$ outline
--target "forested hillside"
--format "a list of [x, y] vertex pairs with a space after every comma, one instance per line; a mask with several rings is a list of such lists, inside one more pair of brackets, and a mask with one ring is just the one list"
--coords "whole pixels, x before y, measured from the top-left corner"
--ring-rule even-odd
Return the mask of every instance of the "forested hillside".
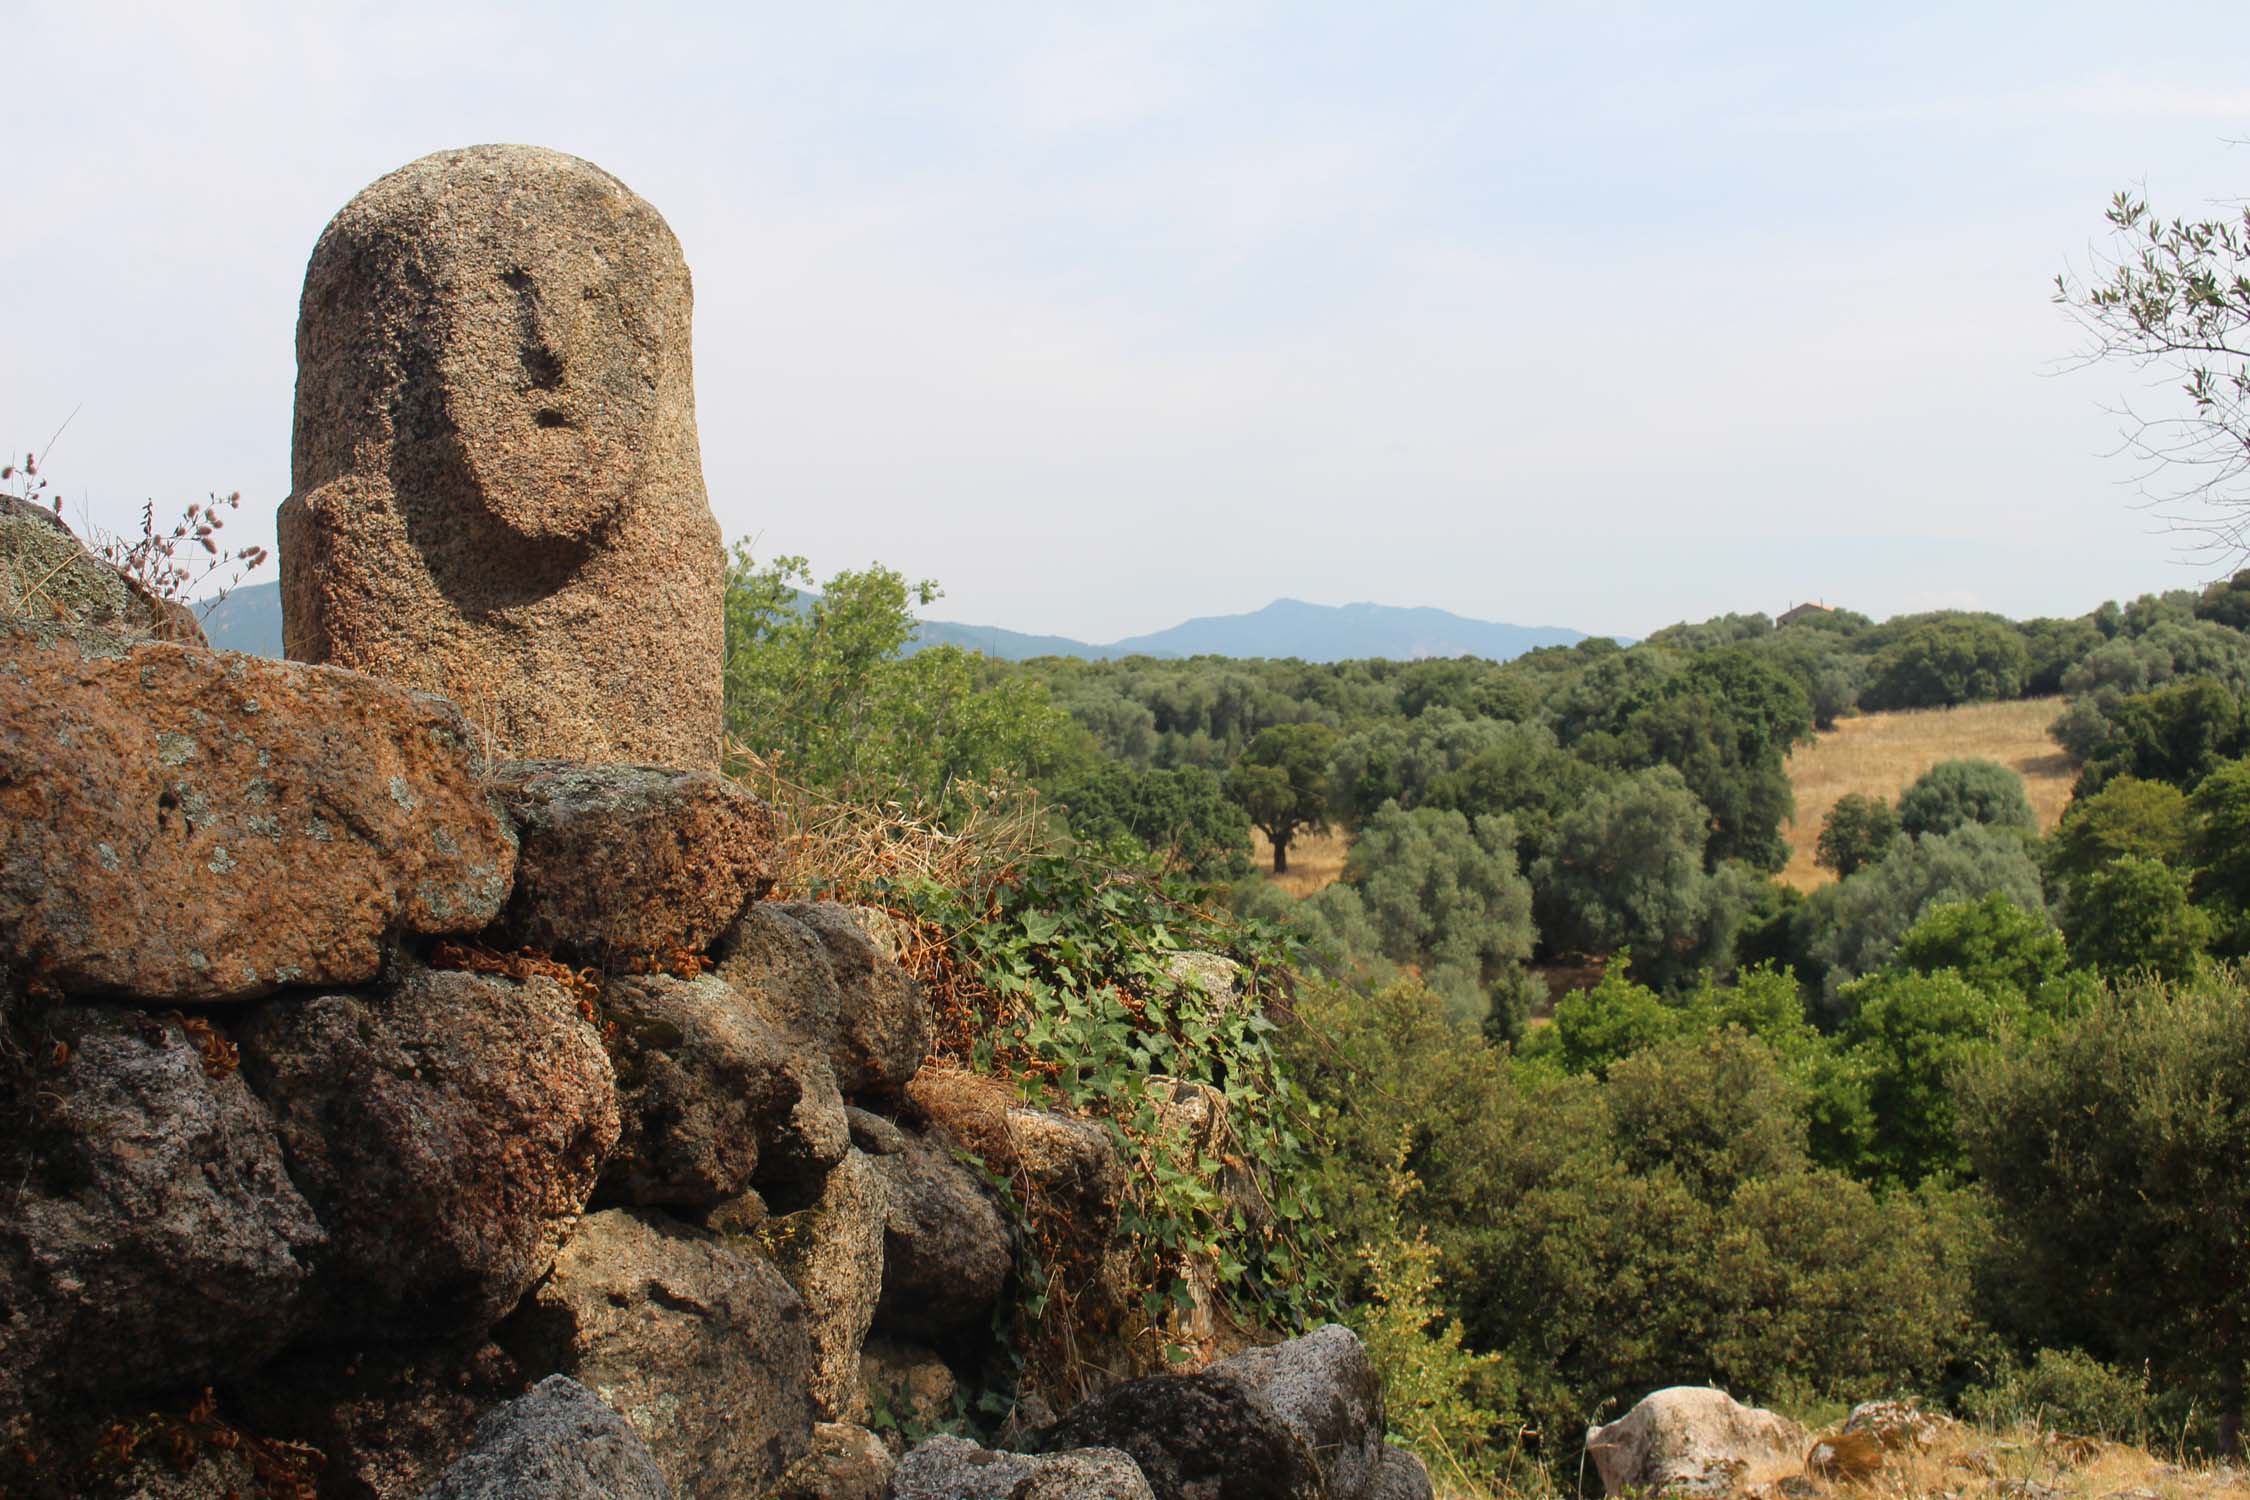
[[[1671, 627], [1630, 648], [1597, 639], [1508, 661], [1040, 660], [1014, 666], [947, 648], [900, 656], [914, 599], [885, 569], [837, 576], [809, 613], [783, 607], [784, 574], [738, 554], [730, 629], [729, 716], [745, 767], [812, 800], [885, 802], [956, 856], [1004, 826], [1011, 840], [983, 919], [949, 895], [943, 922], [1071, 993], [1113, 993], [1079, 962], [1064, 899], [1021, 907], [1025, 883], [1137, 893], [1128, 923], [1160, 948], [1183, 922], [1292, 992], [1272, 1083], [1240, 1085], [1275, 1113], [1274, 1170], [1301, 1182], [1323, 1229], [1305, 1241], [1218, 1223], [1242, 1291], [1346, 1308], [1412, 1390], [1432, 1463], [1478, 1473], [1524, 1444], [1561, 1465], [1583, 1421], [1670, 1382], [1708, 1383], [1804, 1409], [1871, 1394], [1916, 1393], [1992, 1416], [2044, 1408], [2059, 1426], [2231, 1446], [2243, 1404], [2241, 1297], [2216, 1229], [2250, 1208], [2231, 1163], [2250, 1142], [2232, 1099], [2250, 1068], [2250, 995], [2233, 965], [2250, 947], [2250, 758], [2250, 578], [2029, 622], [1950, 612], [1878, 621], [1840, 610], [1779, 626], [1750, 613]], [[1973, 756], [1939, 762], [1895, 799], [1842, 796], [1819, 829], [1820, 862], [1838, 878], [1808, 896], [1776, 879], [1789, 857], [1791, 750], [1859, 713], [2052, 698], [2054, 752], [2076, 768], [2068, 812], [2044, 838], [2015, 772]], [[1301, 900], [1250, 870], [1253, 826], [1282, 861], [1307, 830], [1335, 830], [1350, 848], [1341, 880]], [[1109, 1000], [1062, 1006], [1074, 1044], [1138, 1024]], [[864, 888], [919, 910], [912, 875], [882, 866]], [[1562, 964], [1599, 982], [1551, 997], [1541, 975]]]

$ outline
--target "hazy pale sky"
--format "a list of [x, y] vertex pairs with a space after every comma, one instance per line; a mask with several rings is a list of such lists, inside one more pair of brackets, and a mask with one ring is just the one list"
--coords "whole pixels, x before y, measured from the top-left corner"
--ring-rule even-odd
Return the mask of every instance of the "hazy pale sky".
[[2135, 391], [2124, 371], [2053, 373], [2077, 338], [2049, 297], [2052, 274], [2098, 247], [2109, 193], [2142, 185], [2165, 210], [2205, 215], [2250, 190], [2249, 103], [2234, 5], [1139, 5], [861, 5], [53, 4], [0, 0], [0, 184], [11, 206], [0, 254], [0, 446], [33, 448], [76, 409], [48, 464], [72, 516], [124, 527], [151, 496], [165, 512], [212, 489], [245, 493], [235, 540], [266, 540], [288, 484], [295, 309], [305, 260], [325, 221], [369, 180], [430, 150], [489, 141], [535, 142], [593, 159], [661, 209], [695, 274], [697, 393], [706, 481], [724, 531], [830, 570], [877, 560], [945, 585], [935, 616], [1104, 640], [1287, 597], [1439, 606], [1477, 617], [1640, 635], [1669, 621], [1820, 597], [1879, 615], [1946, 604], [2052, 614], [2212, 577], [2141, 511], [2105, 405]]

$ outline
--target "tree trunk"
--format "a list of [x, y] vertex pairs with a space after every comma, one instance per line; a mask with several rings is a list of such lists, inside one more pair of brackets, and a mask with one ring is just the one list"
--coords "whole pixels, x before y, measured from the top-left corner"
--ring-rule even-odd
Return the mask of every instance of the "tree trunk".
[[2222, 1363], [2220, 1410], [2218, 1414], [2217, 1437], [2222, 1456], [2231, 1459], [2240, 1457], [2243, 1451], [2242, 1440], [2246, 1401], [2245, 1378], [2246, 1359], [2238, 1341], [2239, 1317], [2231, 1296], [2221, 1310], [2219, 1321], [2219, 1341]]
[[1288, 841], [1286, 837], [1273, 841], [1273, 874], [1278, 875], [1285, 875], [1288, 871], [1287, 857]]
[[[2221, 1455], [2229, 1459], [2239, 1459], [2243, 1453], [2243, 1431], [2246, 1401], [2244, 1363], [2230, 1339], [2226, 1344], [2228, 1363], [2223, 1383], [2223, 1408], [2219, 1416], [2217, 1436]], [[2230, 1324], [2234, 1321], [2231, 1315], [2225, 1320]]]

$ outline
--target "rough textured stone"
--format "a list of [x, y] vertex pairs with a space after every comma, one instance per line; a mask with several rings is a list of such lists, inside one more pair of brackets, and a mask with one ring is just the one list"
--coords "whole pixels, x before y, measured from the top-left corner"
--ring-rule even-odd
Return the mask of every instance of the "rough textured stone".
[[909, 1134], [905, 1152], [870, 1159], [887, 1184], [882, 1293], [875, 1321], [885, 1329], [912, 1336], [931, 1337], [982, 1324], [990, 1315], [1012, 1267], [1008, 1226], [977, 1177], [935, 1143]]
[[892, 961], [903, 964], [910, 944], [914, 938], [914, 928], [909, 919], [884, 908], [862, 904], [848, 904], [846, 908], [874, 943], [881, 954]]
[[1910, 1402], [1895, 1400], [1863, 1402], [1852, 1409], [1843, 1426], [1844, 1433], [1872, 1432], [1887, 1451], [1906, 1448], [1929, 1449], [1955, 1422], [1944, 1415], [1926, 1413]]
[[885, 1156], [898, 1154], [906, 1149], [905, 1132], [891, 1120], [855, 1106], [847, 1106], [845, 1112], [852, 1143], [856, 1148], [873, 1156]]
[[1587, 1429], [1585, 1448], [1601, 1476], [1606, 1494], [1614, 1496], [1628, 1489], [1658, 1490], [1678, 1486], [1699, 1487], [1723, 1479], [1722, 1489], [1797, 1471], [1809, 1438], [1800, 1426], [1770, 1411], [1740, 1405], [1722, 1391], [1700, 1387], [1671, 1387], [1650, 1394], [1614, 1423]]
[[61, 1008], [43, 1016], [25, 1070], [0, 1093], [0, 1195], [0, 1412], [75, 1392], [120, 1396], [139, 1388], [232, 1375], [258, 1364], [302, 1327], [309, 1258], [323, 1242], [322, 1228], [286, 1173], [272, 1121], [233, 1067], [224, 1034], [206, 1029], [201, 1043], [182, 1020], [112, 1007]]
[[1236, 1165], [1248, 1156], [1234, 1132], [1225, 1093], [1208, 1084], [1153, 1074], [1146, 1081], [1148, 1097], [1157, 1110], [1157, 1127], [1184, 1161], [1202, 1160], [1218, 1165], [1222, 1192], [1229, 1206], [1243, 1215], [1246, 1224], [1254, 1233], [1272, 1222], [1272, 1211], [1255, 1176], [1246, 1166]]
[[[1154, 1074], [1146, 1080], [1147, 1096], [1155, 1111], [1156, 1133], [1183, 1168], [1216, 1179], [1226, 1203], [1254, 1235], [1271, 1223], [1271, 1210], [1253, 1172], [1245, 1164], [1250, 1156], [1233, 1135], [1225, 1095], [1211, 1085]], [[1188, 1351], [1188, 1368], [1198, 1368], [1226, 1352], [1238, 1329], [1225, 1310], [1218, 1259], [1215, 1253], [1185, 1256], [1179, 1266], [1179, 1280], [1186, 1292], [1186, 1305], [1166, 1308], [1163, 1317], [1166, 1340]], [[1133, 1272], [1128, 1259], [1119, 1266], [1118, 1295], [1127, 1297]]]
[[[128, 1500], [236, 1500], [268, 1492], [247, 1453], [200, 1445], [183, 1469], [159, 1449], [137, 1451], [131, 1461], [111, 1471], [95, 1482], [103, 1485], [100, 1493]], [[112, 1466], [97, 1460], [96, 1473]]]
[[458, 1337], [491, 1327], [545, 1271], [589, 1195], [620, 1130], [610, 1062], [570, 997], [550, 980], [515, 981], [464, 972], [413, 970], [381, 992], [278, 999], [262, 1005], [240, 1029], [245, 1071], [275, 1113], [291, 1175], [313, 1204], [331, 1238], [318, 1266], [328, 1331], [385, 1338]]
[[420, 1343], [342, 1347], [309, 1345], [290, 1351], [229, 1389], [230, 1401], [239, 1402], [247, 1430], [304, 1443], [322, 1454], [321, 1494], [329, 1500], [415, 1500], [472, 1444], [482, 1417], [524, 1390], [525, 1374], [497, 1345], [486, 1339], [468, 1347]]
[[1274, 1345], [1246, 1350], [1209, 1368], [1211, 1373], [1238, 1383], [1253, 1399], [1280, 1418], [1314, 1458], [1331, 1494], [1355, 1495], [1367, 1488], [1381, 1459], [1385, 1421], [1381, 1382], [1357, 1335], [1340, 1324], [1329, 1324], [1301, 1337]]
[[1173, 953], [1166, 961], [1166, 970], [1174, 979], [1201, 989], [1224, 1008], [1231, 1008], [1239, 1003], [1243, 990], [1243, 970], [1239, 962], [1221, 955], [1201, 951], [1189, 950]]
[[1036, 1212], [1040, 1206], [1070, 1221], [1074, 1231], [1105, 1238], [1116, 1226], [1127, 1187], [1126, 1174], [1111, 1136], [1100, 1124], [1021, 1106], [1009, 1109], [1004, 1117], [1013, 1159], [1013, 1175], [1021, 1199]]
[[603, 989], [603, 1010], [612, 1032], [624, 1127], [620, 1148], [605, 1174], [605, 1192], [638, 1203], [709, 1207], [735, 1197], [756, 1182], [817, 1184], [848, 1151], [849, 1133], [836, 1086], [823, 1059], [805, 1055], [761, 1012], [714, 975], [682, 980], [666, 975], [612, 978]]
[[1110, 1132], [1094, 1122], [1031, 1108], [1018, 1102], [1014, 1090], [1000, 1080], [947, 1064], [922, 1070], [907, 1087], [908, 1100], [930, 1125], [930, 1134], [965, 1149], [1010, 1181], [1020, 1202], [1033, 1213], [1067, 1218], [1089, 1237], [1104, 1237], [1116, 1223], [1126, 1186], [1125, 1173]]
[[1386, 1446], [1375, 1474], [1364, 1494], [1364, 1500], [1433, 1500], [1434, 1488], [1427, 1467], [1419, 1457], [1405, 1450]]
[[855, 1149], [828, 1175], [820, 1198], [811, 1208], [766, 1221], [759, 1236], [803, 1301], [813, 1352], [812, 1393], [816, 1410], [828, 1421], [864, 1419], [867, 1401], [860, 1377], [860, 1352], [876, 1310], [883, 1275], [887, 1185], [870, 1158]]
[[130, 639], [171, 641], [200, 646], [207, 643], [195, 613], [177, 602], [161, 599], [87, 550], [52, 511], [13, 496], [0, 495], [0, 616], [15, 616], [51, 624], [105, 631]]
[[472, 1448], [427, 1492], [427, 1500], [663, 1500], [672, 1494], [649, 1449], [622, 1417], [579, 1382], [554, 1374], [519, 1398], [491, 1412], [480, 1425]]
[[502, 1330], [501, 1340], [526, 1366], [569, 1373], [623, 1415], [649, 1446], [678, 1493], [715, 1500], [757, 1496], [808, 1450], [815, 1418], [810, 1393], [812, 1351], [799, 1298], [778, 1271], [756, 1254], [661, 1216], [636, 1210], [610, 1210], [588, 1216], [555, 1263], [553, 1272]]
[[286, 984], [362, 983], [377, 976], [386, 934], [477, 931], [498, 913], [514, 870], [514, 843], [475, 776], [466, 726], [452, 706], [356, 674], [164, 644], [127, 645], [96, 635], [69, 636], [0, 621], [0, 823], [11, 835], [0, 855], [0, 947], [26, 976], [66, 990], [196, 1003], [257, 997]]
[[1327, 1500], [1318, 1466], [1290, 1429], [1235, 1382], [1209, 1371], [1194, 1375], [1159, 1375], [1128, 1382], [1080, 1405], [1041, 1435], [1041, 1445], [1053, 1451], [1085, 1446], [1114, 1446], [1133, 1457], [1158, 1500]]
[[1036, 1455], [992, 1451], [948, 1433], [926, 1440], [901, 1459], [892, 1480], [892, 1500], [1151, 1500], [1151, 1486], [1126, 1453], [1103, 1447]]
[[879, 1437], [864, 1427], [842, 1423], [825, 1422], [815, 1425], [810, 1450], [798, 1460], [766, 1496], [764, 1500], [885, 1500], [896, 1462]]
[[950, 1367], [935, 1351], [920, 1345], [901, 1342], [877, 1335], [867, 1339], [862, 1346], [860, 1363], [861, 1377], [871, 1413], [892, 1430], [904, 1427], [926, 1430], [954, 1417], [958, 1384]]
[[1083, 1403], [1040, 1435], [1041, 1446], [1050, 1449], [1112, 1445], [1133, 1456], [1159, 1500], [1315, 1500], [1364, 1494], [1382, 1464], [1383, 1409], [1379, 1382], [1355, 1334], [1334, 1324], [1301, 1338], [1245, 1352], [1195, 1375], [1158, 1375], [1132, 1381]]
[[845, 1095], [893, 1090], [914, 1076], [928, 1047], [930, 1024], [927, 1003], [918, 985], [870, 938], [849, 907], [831, 903], [760, 902], [726, 933], [717, 950], [720, 972], [747, 995], [769, 1005], [784, 1022], [824, 1049]]
[[715, 773], [630, 765], [577, 765], [553, 761], [516, 761], [494, 768], [488, 780], [517, 828], [520, 847], [514, 886], [498, 928], [507, 945], [581, 953], [598, 960], [702, 950], [770, 887], [774, 829], [770, 808], [738, 784]]
[[349, 666], [456, 699], [494, 743], [496, 758], [542, 757], [716, 768], [720, 748], [723, 579], [721, 539], [704, 494], [693, 409], [690, 280], [676, 240], [657, 212], [613, 177], [581, 159], [531, 147], [497, 145], [434, 153], [368, 186], [327, 225], [310, 258], [299, 316], [292, 491], [278, 518], [285, 648], [289, 658]]

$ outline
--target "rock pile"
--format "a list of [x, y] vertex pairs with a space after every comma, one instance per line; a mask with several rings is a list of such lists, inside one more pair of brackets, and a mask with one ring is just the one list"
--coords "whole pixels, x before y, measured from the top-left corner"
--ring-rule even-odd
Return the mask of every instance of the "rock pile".
[[[684, 486], [685, 271], [659, 220], [605, 176], [549, 154], [487, 151], [433, 157], [380, 184], [330, 227], [308, 283], [294, 542], [295, 645], [386, 672], [214, 653], [68, 555], [71, 589], [0, 626], [0, 1495], [388, 1499], [540, 1496], [1404, 1497], [1429, 1494], [1420, 1466], [1384, 1447], [1382, 1397], [1358, 1341], [1341, 1328], [1113, 1389], [1002, 1454], [939, 1436], [906, 1453], [902, 1433], [958, 1420], [956, 1389], [979, 1373], [1015, 1269], [1010, 1215], [963, 1148], [1003, 1161], [1018, 1187], [1106, 1232], [1123, 1179], [1103, 1131], [1009, 1101], [941, 1117], [969, 1075], [922, 1080], [932, 1020], [879, 912], [769, 899], [774, 821], [754, 796], [697, 763], [703, 683], [664, 730], [645, 714], [613, 720], [646, 761], [486, 760], [490, 729], [423, 691], [502, 638], [529, 652], [509, 670], [537, 675], [540, 631], [576, 629], [587, 662], [634, 651], [586, 611], [658, 622], [716, 587], [716, 548], [678, 591], [659, 573], [623, 598], [602, 570]], [[516, 702], [501, 744], [571, 745], [609, 710], [569, 677], [550, 723]], [[513, 236], [559, 213], [609, 250], [524, 259]], [[521, 363], [531, 415], [472, 402], [498, 350]], [[466, 568], [471, 559], [575, 559], [535, 590]], [[1220, 1129], [1223, 1101], [1170, 1091], [1186, 1129]], [[477, 444], [504, 428], [509, 440], [561, 445], [494, 457]]]
[[[923, 995], [850, 907], [764, 901], [773, 825], [762, 806], [721, 777], [637, 765], [481, 764], [449, 705], [338, 669], [250, 660], [74, 624], [0, 627], [0, 691], [16, 707], [0, 736], [9, 839], [0, 877], [0, 962], [8, 976], [1, 1168], [13, 1192], [0, 1222], [0, 1402], [11, 1494], [196, 1494], [231, 1447], [188, 1452], [176, 1477], [127, 1453], [141, 1424], [213, 1387], [231, 1418], [324, 1457], [320, 1493], [366, 1497], [669, 1492], [685, 1495], [1369, 1496], [1416, 1493], [1410, 1464], [1383, 1448], [1381, 1395], [1357, 1341], [1341, 1329], [1111, 1390], [1036, 1437], [1041, 1454], [998, 1454], [942, 1437], [895, 1461], [868, 1421], [931, 1425], [953, 1418], [948, 1363], [980, 1348], [1013, 1272], [1009, 1218], [956, 1150], [972, 1144], [1076, 1215], [1113, 1222], [1119, 1168], [1099, 1130], [1000, 1099], [986, 1119], [950, 1105], [968, 1138], [950, 1137], [910, 1104], [931, 1027]], [[976, 1082], [946, 1074], [931, 1104]]]

